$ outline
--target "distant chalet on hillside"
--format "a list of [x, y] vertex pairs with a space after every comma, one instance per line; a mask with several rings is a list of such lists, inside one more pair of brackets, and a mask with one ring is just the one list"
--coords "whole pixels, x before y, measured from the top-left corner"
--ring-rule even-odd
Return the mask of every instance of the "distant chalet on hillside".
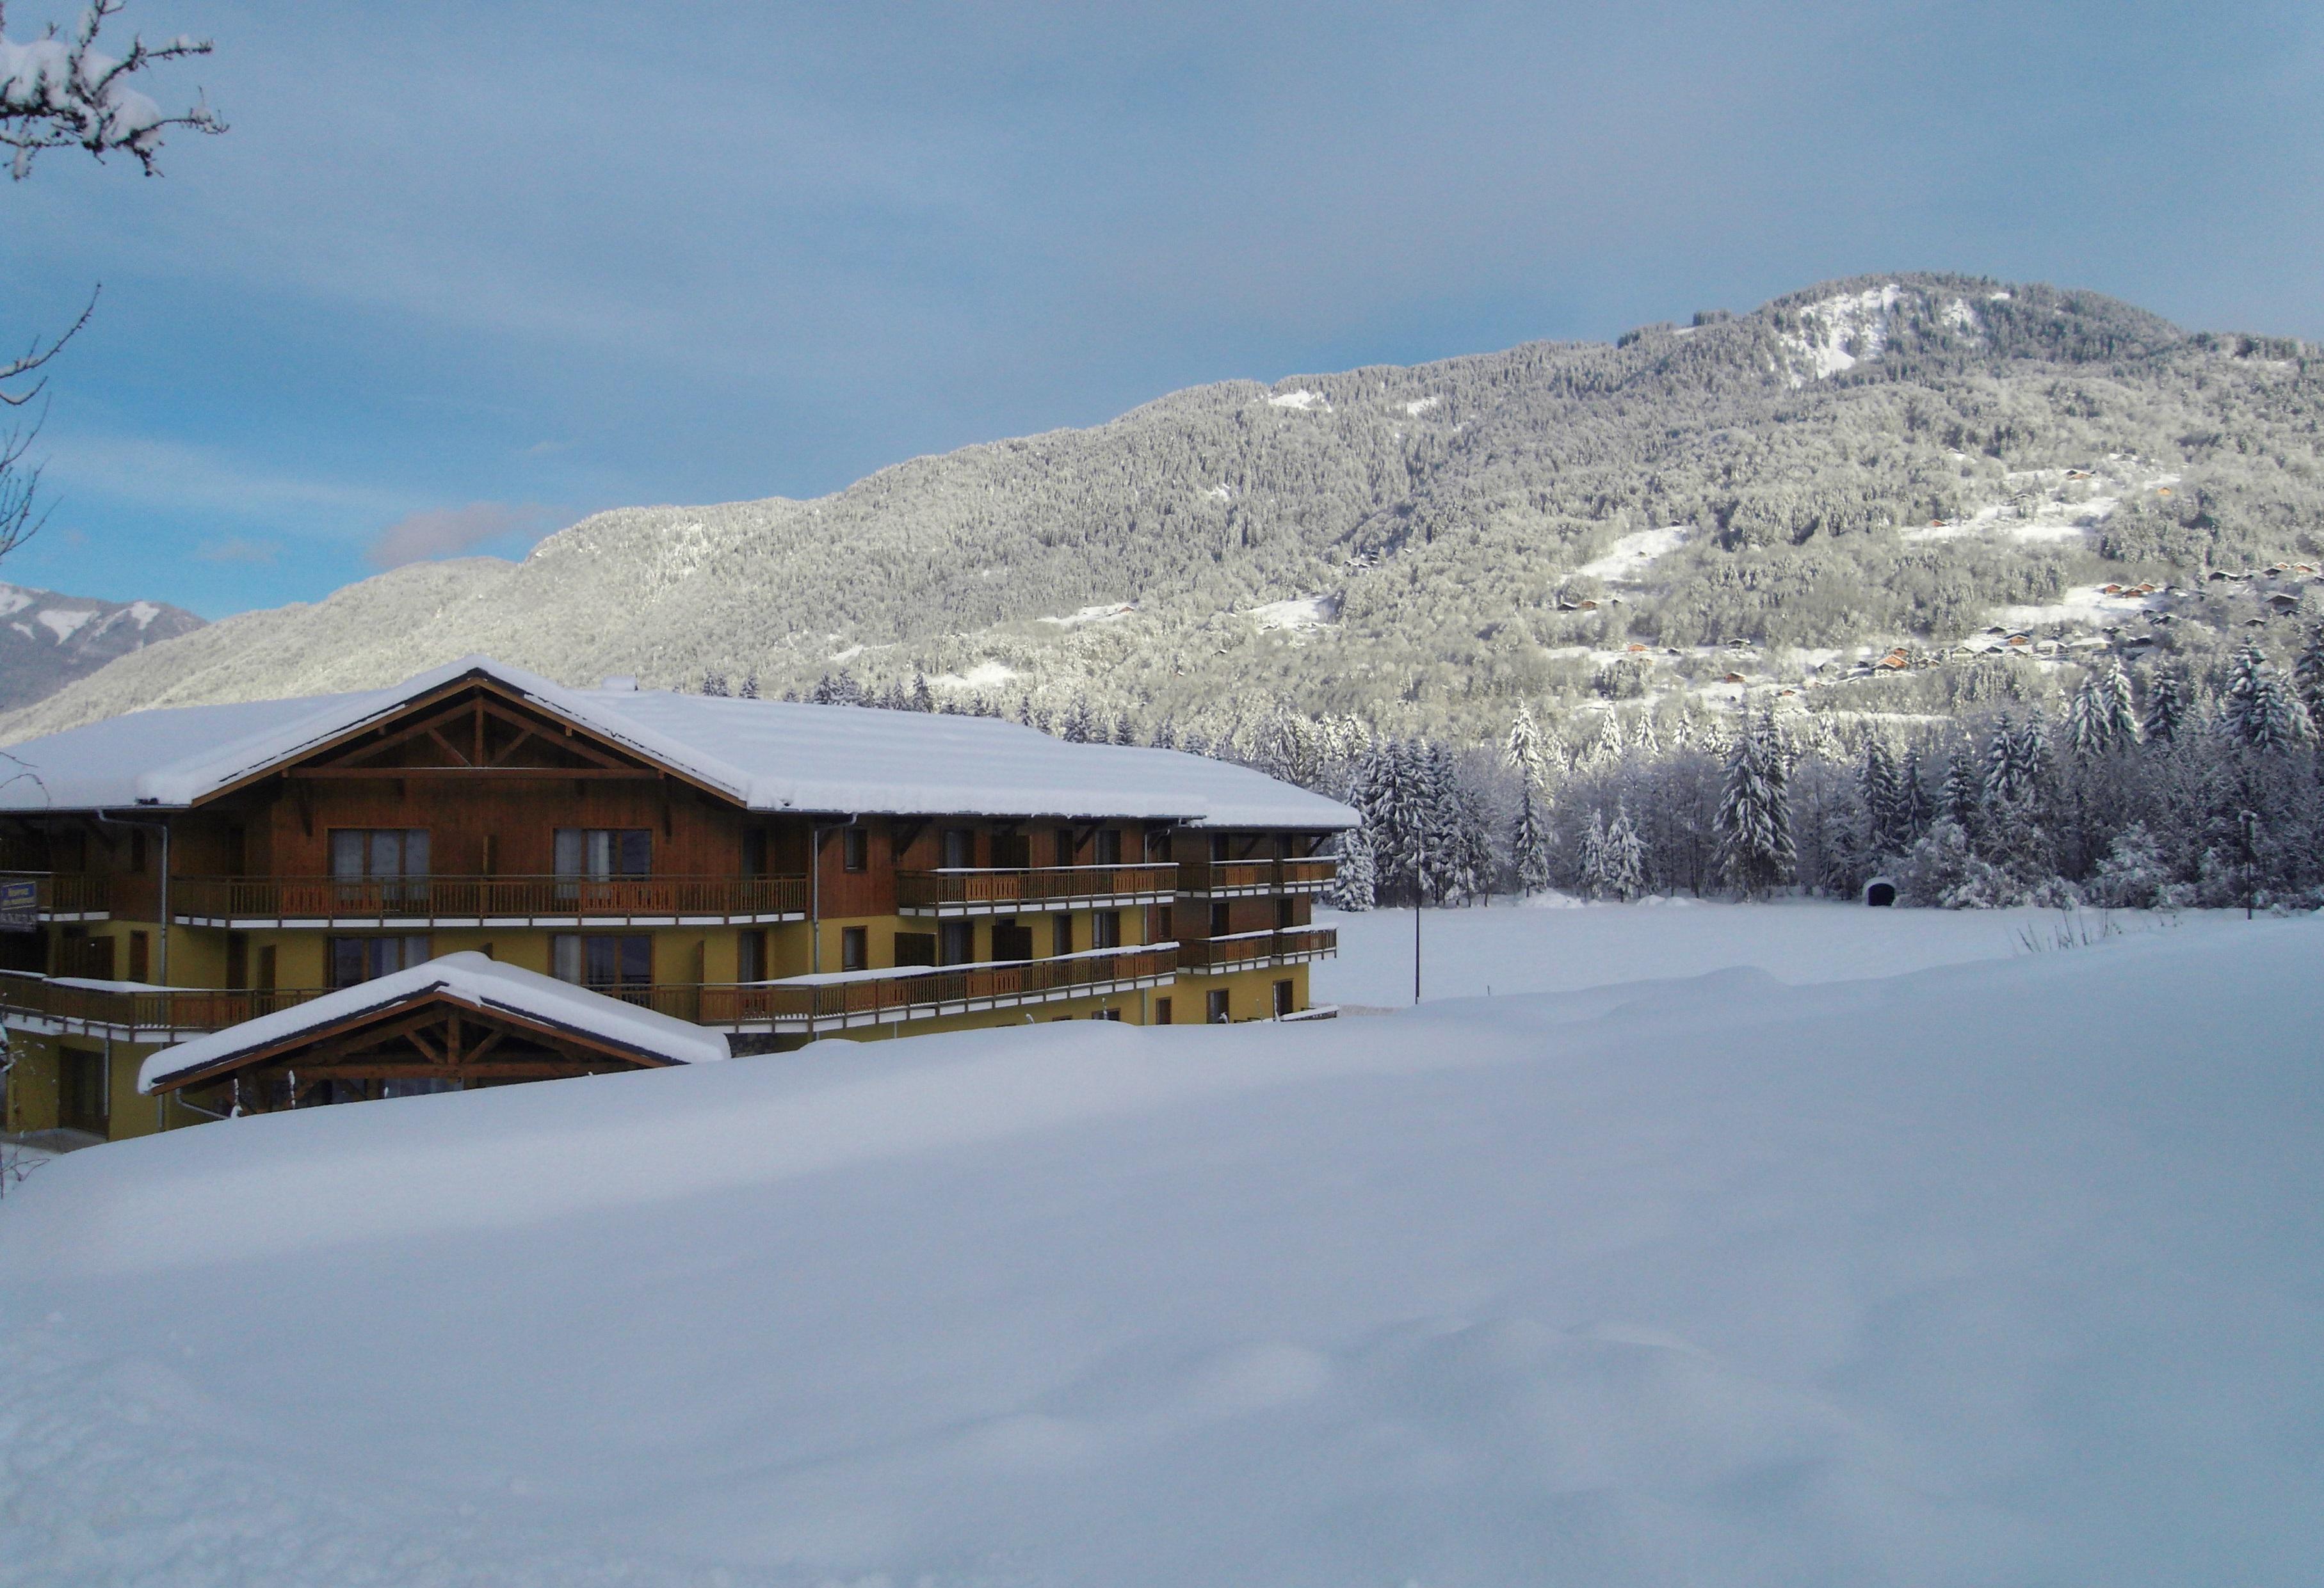
[[1167, 750], [1065, 742], [995, 720], [607, 689], [578, 690], [473, 657], [373, 693], [138, 712], [14, 746], [29, 770], [0, 795], [0, 1010], [20, 1059], [8, 1095], [6, 1128], [129, 1136], [214, 1116], [792, 1050], [821, 1035], [881, 1036], [1063, 1017], [1192, 1024], [1307, 1014], [1307, 964], [1336, 951], [1333, 932], [1310, 925], [1312, 902], [1334, 873], [1323, 844], [1357, 820], [1349, 808], [1240, 766]]

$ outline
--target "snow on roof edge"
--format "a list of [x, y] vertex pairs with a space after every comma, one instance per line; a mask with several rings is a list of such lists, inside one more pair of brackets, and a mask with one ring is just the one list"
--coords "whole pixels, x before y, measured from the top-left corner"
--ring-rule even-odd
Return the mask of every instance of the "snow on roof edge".
[[438, 990], [480, 1011], [500, 1011], [593, 1034], [676, 1063], [713, 1062], [731, 1057], [731, 1048], [723, 1033], [464, 950], [153, 1051], [141, 1064], [137, 1088], [147, 1096], [169, 1082], [323, 1025], [357, 1018]]

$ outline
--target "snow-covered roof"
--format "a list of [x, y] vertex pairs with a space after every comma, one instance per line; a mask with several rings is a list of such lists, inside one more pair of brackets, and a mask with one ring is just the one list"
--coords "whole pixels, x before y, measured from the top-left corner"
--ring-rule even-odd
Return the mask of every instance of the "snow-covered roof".
[[241, 1055], [261, 1051], [303, 1035], [435, 993], [483, 1012], [508, 1013], [676, 1064], [719, 1061], [731, 1056], [726, 1037], [687, 1022], [466, 950], [447, 955], [196, 1038], [158, 1050], [144, 1060], [139, 1075], [140, 1092], [151, 1093], [183, 1077], [229, 1064]]
[[1097, 816], [1177, 821], [1214, 827], [1339, 830], [1356, 824], [1348, 806], [1231, 763], [1163, 749], [1065, 743], [1023, 726], [994, 719], [624, 690], [576, 690], [483, 657], [466, 657], [386, 689], [337, 695], [144, 711], [11, 746], [23, 772], [0, 785], [0, 812], [189, 806], [392, 713], [410, 701], [471, 675], [487, 677], [540, 708], [758, 810], [902, 815]]

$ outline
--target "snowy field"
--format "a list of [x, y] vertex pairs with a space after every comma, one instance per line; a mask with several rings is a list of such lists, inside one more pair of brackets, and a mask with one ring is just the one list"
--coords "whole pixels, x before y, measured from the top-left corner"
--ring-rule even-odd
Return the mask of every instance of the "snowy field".
[[[1989, 916], [1707, 907], [1478, 913], [1429, 925], [1480, 975], [1486, 927], [1539, 917], [1537, 979], [1686, 977], [1513, 996], [1445, 1001], [1386, 1017], [1226, 1029], [1051, 1025], [258, 1118], [76, 1153], [43, 1167], [0, 1210], [0, 1583], [856, 1585], [860, 1588], [1744, 1584], [2309, 1584], [2324, 1553], [2323, 920], [2209, 922], [2028, 954]], [[1331, 975], [1361, 987], [1378, 916]]]
[[[1422, 923], [1423, 993], [1426, 1000], [1573, 990], [1629, 982], [1688, 978], [1739, 967], [1758, 969], [1794, 985], [1858, 979], [2027, 954], [2029, 939], [2047, 951], [2061, 935], [2113, 941], [2167, 933], [2191, 937], [2246, 924], [2240, 911], [2186, 911], [2160, 915], [2144, 912], [1969, 911], [1876, 909], [1835, 902], [1798, 900], [1754, 905], [1683, 899], [1584, 904], [1551, 894], [1515, 905], [1425, 911]], [[1313, 1000], [1353, 1007], [1408, 1006], [1412, 1002], [1414, 922], [1411, 912], [1374, 911], [1358, 915], [1319, 910], [1316, 921], [1340, 931], [1340, 955], [1313, 969]]]

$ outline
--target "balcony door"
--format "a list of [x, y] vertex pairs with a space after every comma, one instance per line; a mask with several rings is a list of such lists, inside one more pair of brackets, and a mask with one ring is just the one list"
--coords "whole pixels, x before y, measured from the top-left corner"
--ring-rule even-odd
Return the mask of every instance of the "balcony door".
[[331, 875], [343, 908], [362, 909], [367, 899], [376, 897], [385, 904], [399, 905], [425, 898], [424, 880], [430, 869], [430, 847], [429, 829], [333, 829], [329, 835]]
[[590, 897], [603, 898], [607, 893], [634, 891], [588, 886], [646, 878], [651, 872], [651, 834], [649, 829], [595, 829], [558, 828], [554, 834], [554, 859], [558, 903], [570, 905]]

